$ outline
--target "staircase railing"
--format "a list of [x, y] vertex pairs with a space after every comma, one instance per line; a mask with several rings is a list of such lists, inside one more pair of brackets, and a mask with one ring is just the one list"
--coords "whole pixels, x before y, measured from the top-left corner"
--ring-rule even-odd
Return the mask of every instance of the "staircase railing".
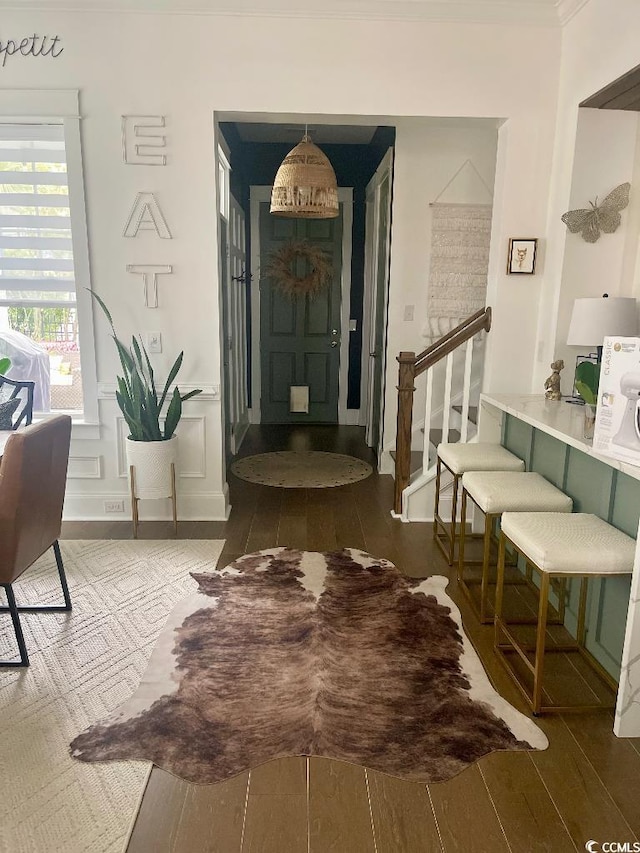
[[449, 431], [454, 352], [466, 342], [463, 387], [461, 441], [466, 441], [468, 437], [468, 420], [474, 336], [483, 330], [487, 332], [491, 329], [492, 308], [488, 307], [477, 312], [433, 344], [417, 355], [413, 352], [401, 352], [397, 358], [399, 366], [397, 424], [396, 437], [394, 512], [401, 515], [403, 493], [409, 484], [410, 475], [413, 416], [414, 380], [423, 373], [429, 371], [427, 375], [423, 451], [423, 471], [429, 467], [429, 435], [433, 402], [433, 367], [446, 357], [442, 436], [446, 442]]

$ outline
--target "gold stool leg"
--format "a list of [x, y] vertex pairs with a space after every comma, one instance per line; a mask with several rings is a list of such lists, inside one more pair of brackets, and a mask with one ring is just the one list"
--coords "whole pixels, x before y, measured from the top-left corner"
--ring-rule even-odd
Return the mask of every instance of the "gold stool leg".
[[433, 520], [433, 538], [437, 540], [438, 532], [438, 523], [437, 519], [439, 515], [441, 480], [441, 461], [439, 455], [437, 458], [436, 470], [435, 491], [434, 522]]
[[138, 500], [135, 493], [135, 469], [133, 465], [130, 465], [130, 478], [131, 500], [132, 509], [133, 535], [134, 539], [138, 539], [138, 524], [139, 520], [138, 513]]
[[461, 524], [459, 540], [458, 569], [458, 580], [464, 582], [464, 561], [465, 539], [466, 516], [467, 504], [467, 492], [463, 487], [461, 502]]
[[491, 621], [487, 616], [488, 590], [490, 554], [491, 537], [493, 518], [493, 514], [485, 513], [485, 525], [483, 547], [483, 557], [481, 583], [480, 606], [480, 623], [485, 624]]
[[175, 465], [172, 461], [171, 466], [171, 490], [172, 510], [174, 526], [174, 531], [177, 536], [177, 527], [177, 507], [176, 486]]
[[450, 544], [449, 565], [453, 566], [454, 558], [456, 531], [457, 505], [460, 476], [454, 473], [453, 478], [452, 511], [451, 512], [451, 533]]
[[578, 614], [576, 638], [578, 646], [584, 647], [586, 636], [586, 610], [588, 587], [588, 577], [584, 576], [581, 579]]
[[497, 572], [495, 607], [495, 624], [494, 647], [497, 651], [499, 644], [499, 623], [502, 618], [502, 611], [504, 584], [506, 548], [505, 536], [501, 533], [499, 540]]
[[543, 677], [548, 605], [550, 578], [548, 573], [542, 571], [541, 578], [539, 608], [534, 667], [534, 678], [532, 698], [532, 709], [534, 716], [540, 713], [542, 705], [542, 681]]

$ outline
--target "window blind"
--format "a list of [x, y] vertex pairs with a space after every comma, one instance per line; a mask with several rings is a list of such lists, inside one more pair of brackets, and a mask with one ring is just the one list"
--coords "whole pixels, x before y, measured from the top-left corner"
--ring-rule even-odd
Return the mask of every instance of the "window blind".
[[62, 125], [0, 125], [0, 305], [75, 306], [75, 283], [64, 132]]

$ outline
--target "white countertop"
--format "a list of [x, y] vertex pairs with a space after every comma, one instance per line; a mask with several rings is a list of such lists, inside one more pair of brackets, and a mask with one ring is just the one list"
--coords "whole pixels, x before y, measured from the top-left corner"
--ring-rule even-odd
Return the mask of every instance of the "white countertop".
[[486, 393], [480, 396], [480, 417], [487, 417], [491, 406], [529, 424], [534, 427], [587, 454], [607, 465], [636, 479], [640, 479], [640, 466], [636, 466], [593, 451], [591, 440], [584, 439], [583, 434], [584, 411], [583, 406], [569, 403], [565, 401], [552, 401], [546, 399], [541, 395], [492, 394]]

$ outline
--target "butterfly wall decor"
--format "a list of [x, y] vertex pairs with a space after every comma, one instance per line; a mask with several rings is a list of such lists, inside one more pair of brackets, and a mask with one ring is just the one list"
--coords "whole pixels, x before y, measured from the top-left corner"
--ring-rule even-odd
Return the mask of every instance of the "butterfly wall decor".
[[611, 192], [598, 204], [597, 196], [594, 202], [588, 202], [592, 206], [587, 209], [579, 209], [566, 212], [561, 218], [571, 233], [581, 232], [582, 237], [586, 242], [595, 243], [599, 238], [601, 233], [615, 233], [621, 222], [620, 211], [627, 207], [629, 201], [630, 183], [626, 182], [618, 186]]

